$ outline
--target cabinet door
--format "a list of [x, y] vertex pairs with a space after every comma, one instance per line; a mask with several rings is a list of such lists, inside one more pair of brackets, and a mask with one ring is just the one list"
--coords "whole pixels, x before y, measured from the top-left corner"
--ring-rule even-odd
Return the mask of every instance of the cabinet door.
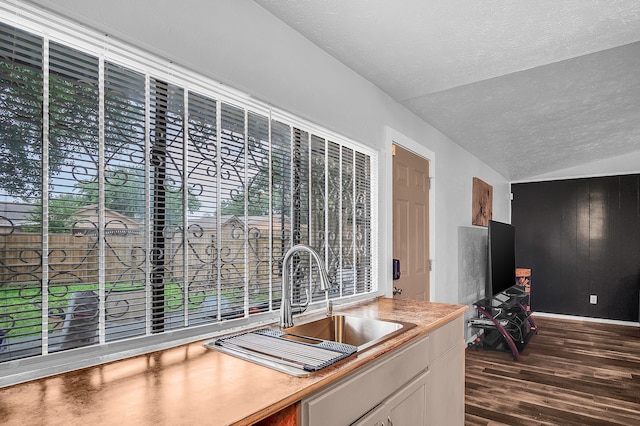
[[429, 416], [428, 424], [436, 426], [442, 425], [463, 426], [465, 419], [464, 411], [465, 381], [464, 342], [460, 340], [458, 344], [432, 363], [430, 367], [430, 376], [428, 384], [427, 409]]
[[427, 411], [426, 407], [427, 389], [427, 379], [431, 380], [429, 370], [416, 378], [405, 387], [389, 398], [385, 405], [387, 408], [386, 426], [412, 426], [427, 425]]
[[351, 425], [353, 426], [415, 426], [426, 425], [426, 399], [428, 370], [411, 381], [405, 386], [400, 389], [377, 407], [362, 418]]

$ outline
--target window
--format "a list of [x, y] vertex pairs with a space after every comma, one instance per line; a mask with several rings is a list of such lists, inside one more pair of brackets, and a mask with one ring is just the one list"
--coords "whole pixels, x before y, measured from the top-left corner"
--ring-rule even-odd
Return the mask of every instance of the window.
[[283, 254], [294, 244], [303, 243], [314, 247], [325, 261], [333, 285], [328, 296], [333, 299], [373, 293], [377, 288], [374, 271], [375, 248], [373, 231], [376, 157], [370, 150], [263, 105], [207, 89], [218, 85], [212, 81], [202, 87], [202, 77], [192, 78], [189, 73], [154, 73], [155, 64], [127, 62], [117, 49], [80, 48], [75, 44], [0, 22], [0, 363], [139, 337], [141, 347], [147, 336], [204, 325], [237, 321], [279, 310], [282, 273], [290, 273], [295, 284], [292, 298], [304, 301], [308, 288], [311, 301], [323, 301], [327, 296], [316, 287], [316, 272], [304, 255], [297, 257], [291, 271], [282, 271]]

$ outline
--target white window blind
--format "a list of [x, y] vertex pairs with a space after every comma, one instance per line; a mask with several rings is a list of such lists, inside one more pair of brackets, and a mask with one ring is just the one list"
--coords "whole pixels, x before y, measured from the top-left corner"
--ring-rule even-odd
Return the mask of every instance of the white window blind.
[[280, 309], [282, 273], [292, 274], [294, 300], [304, 302], [308, 288], [311, 301], [322, 301], [328, 296], [317, 288], [317, 271], [310, 267], [308, 255], [297, 256], [290, 271], [282, 271], [282, 260], [288, 247], [301, 243], [314, 247], [325, 261], [332, 283], [329, 298], [342, 298], [375, 292], [375, 155], [366, 148], [335, 135], [250, 102], [238, 102], [204, 88], [200, 76], [191, 85], [188, 73], [174, 75], [140, 71], [157, 67], [122, 59], [116, 49], [96, 51], [0, 22], [0, 363], [135, 338], [144, 346], [145, 337], [208, 324], [233, 322]]
[[[1, 150], [0, 181], [2, 185], [0, 192], [0, 269], [0, 338], [3, 357], [7, 359], [28, 356], [34, 347], [39, 354], [43, 339], [41, 331], [43, 279], [41, 269], [41, 255], [44, 242], [41, 233], [30, 222], [31, 215], [41, 215], [43, 208], [42, 191], [44, 150], [43, 139], [43, 44], [41, 39], [28, 33], [3, 25], [0, 29], [0, 145]], [[24, 344], [9, 351], [9, 345], [14, 336]], [[54, 171], [59, 169], [58, 157], [54, 157], [47, 166]], [[23, 238], [16, 238], [19, 228], [30, 228]], [[54, 307], [50, 309], [52, 316], [59, 316], [59, 312]], [[13, 353], [8, 357], [4, 356], [7, 351]]]

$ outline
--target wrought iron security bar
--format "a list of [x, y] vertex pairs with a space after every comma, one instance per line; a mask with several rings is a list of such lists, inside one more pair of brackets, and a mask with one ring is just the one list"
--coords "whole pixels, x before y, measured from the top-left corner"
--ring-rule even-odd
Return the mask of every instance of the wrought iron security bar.
[[[0, 22], [0, 316], [0, 361], [36, 356], [77, 347], [95, 345], [215, 322], [229, 321], [279, 309], [281, 274], [290, 272], [294, 279], [313, 290], [314, 282], [307, 259], [299, 258], [293, 271], [282, 271], [281, 262], [286, 249], [297, 242], [311, 245], [322, 253], [334, 285], [329, 297], [338, 298], [375, 291], [373, 237], [376, 160], [374, 153], [339, 137], [328, 136], [320, 130], [272, 116], [268, 110], [225, 100], [215, 93], [190, 87], [184, 75], [179, 81], [144, 73], [122, 60], [116, 52], [81, 51], [64, 43]], [[324, 299], [324, 292], [315, 292], [312, 300]]]

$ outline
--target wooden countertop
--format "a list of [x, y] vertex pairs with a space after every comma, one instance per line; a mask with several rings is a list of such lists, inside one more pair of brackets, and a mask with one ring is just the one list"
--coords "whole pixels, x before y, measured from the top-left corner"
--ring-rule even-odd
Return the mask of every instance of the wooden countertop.
[[[305, 377], [295, 377], [203, 347], [203, 341], [16, 385], [0, 389], [0, 424], [5, 425], [192, 425], [196, 424], [219, 425], [250, 425], [285, 408], [360, 367], [410, 341], [462, 315], [468, 306], [379, 298], [375, 300], [338, 308], [334, 312], [415, 323], [417, 326], [396, 337], [348, 358], [328, 368]], [[302, 322], [304, 317], [296, 317], [297, 322]]]

